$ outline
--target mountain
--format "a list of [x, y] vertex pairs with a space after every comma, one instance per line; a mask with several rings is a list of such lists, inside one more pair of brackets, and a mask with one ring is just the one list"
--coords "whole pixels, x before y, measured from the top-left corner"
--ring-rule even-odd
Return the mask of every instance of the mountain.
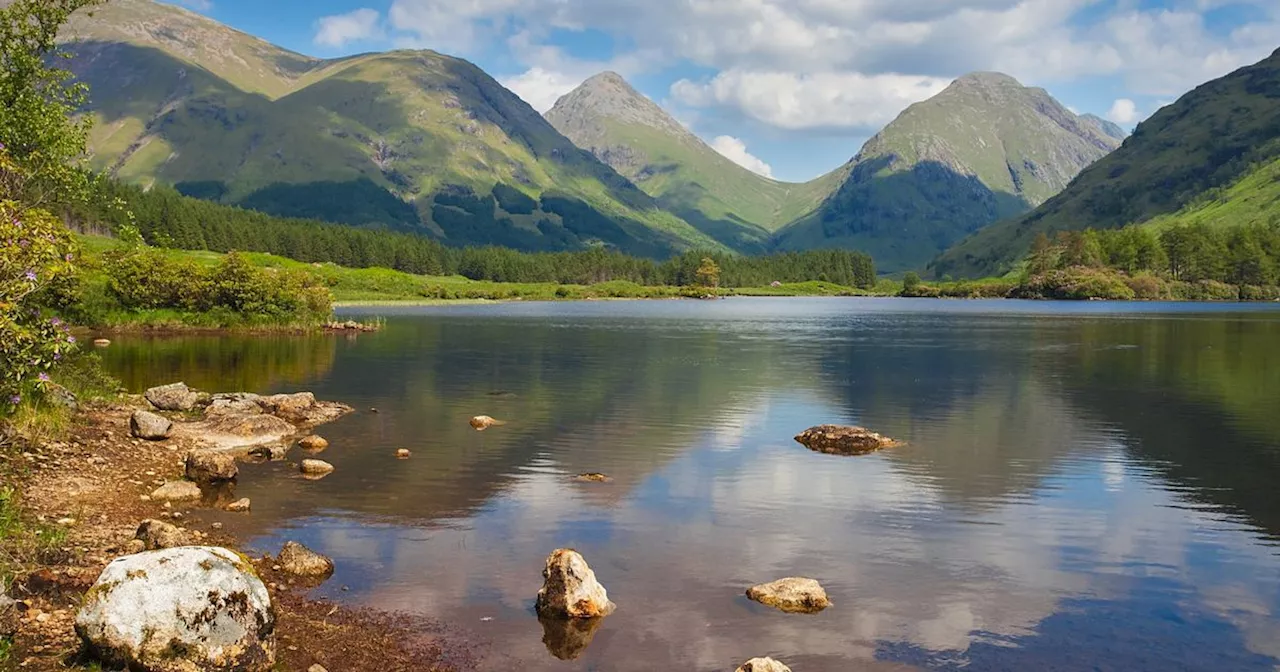
[[[1280, 154], [1280, 49], [1268, 58], [1197, 87], [1140, 124], [1119, 149], [1084, 171], [1063, 191], [1030, 214], [993, 225], [948, 250], [931, 265], [934, 275], [975, 276], [1007, 273], [1024, 257], [1037, 233], [1092, 228], [1117, 228], [1163, 217], [1204, 216], [1206, 205], [1250, 201], [1254, 210], [1275, 216], [1277, 205], [1274, 201], [1260, 203], [1251, 197], [1268, 188], [1265, 177]], [[1230, 218], [1216, 217], [1209, 221], [1229, 223]]]
[[92, 166], [134, 183], [170, 182], [184, 193], [279, 214], [424, 233], [450, 243], [499, 244], [525, 249], [573, 249], [602, 244], [636, 254], [661, 257], [690, 247], [725, 248], [665, 209], [653, 198], [557, 132], [540, 114], [471, 63], [430, 51], [396, 51], [326, 61], [290, 52], [178, 7], [145, 0], [113, 0], [92, 14], [76, 16], [60, 40], [73, 56], [69, 69], [90, 88]]
[[936, 96], [911, 106], [866, 143], [847, 166], [847, 179], [817, 210], [778, 231], [775, 244], [784, 250], [829, 246], [852, 247], [871, 253], [880, 269], [892, 271], [923, 267], [930, 259], [965, 236], [997, 220], [1026, 212], [1056, 194], [1080, 171], [1121, 144], [1098, 125], [1073, 114], [1042, 89], [1025, 87], [1011, 77], [997, 73], [975, 73], [959, 78]]
[[839, 171], [805, 184], [790, 184], [769, 179], [740, 166], [713, 149], [615, 73], [607, 72], [594, 76], [562, 98], [545, 115], [550, 123], [579, 147], [586, 149], [694, 226], [732, 248], [745, 251], [764, 251], [773, 231], [816, 208], [844, 177]]
[[1091, 113], [1087, 113], [1080, 116], [1081, 120], [1091, 123], [1106, 135], [1121, 142], [1129, 135], [1122, 127], [1115, 123]]

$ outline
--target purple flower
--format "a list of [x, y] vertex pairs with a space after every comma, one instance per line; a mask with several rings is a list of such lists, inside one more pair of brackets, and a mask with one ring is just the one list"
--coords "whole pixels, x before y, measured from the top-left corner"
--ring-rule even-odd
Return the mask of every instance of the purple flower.
[[55, 317], [53, 317], [50, 321], [51, 325], [55, 326], [59, 326], [63, 323], [62, 322], [59, 318]]
[[65, 262], [72, 262], [73, 260], [73, 256], [71, 253], [67, 253], [64, 257]]
[[9, 400], [11, 405], [18, 406], [21, 402], [21, 396], [17, 395], [12, 395]]
[[23, 276], [26, 280], [30, 282], [34, 282], [37, 280], [37, 276], [34, 270], [27, 270]]
[[60, 361], [63, 355], [59, 352], [55, 352], [53, 358], [56, 361]]
[[51, 380], [50, 376], [46, 372], [42, 372], [38, 374], [38, 379], [42, 382], [50, 382]]
[[75, 344], [76, 340], [74, 336], [68, 336], [67, 338], [67, 342], [71, 344]]

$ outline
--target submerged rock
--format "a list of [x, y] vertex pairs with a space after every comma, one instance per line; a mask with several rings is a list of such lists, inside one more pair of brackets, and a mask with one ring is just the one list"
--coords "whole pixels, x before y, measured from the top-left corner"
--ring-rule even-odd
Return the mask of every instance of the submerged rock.
[[825, 592], [816, 580], [806, 578], [788, 577], [769, 583], [751, 587], [746, 592], [747, 598], [789, 613], [816, 613], [832, 605]]
[[557, 549], [547, 558], [543, 574], [544, 584], [538, 594], [535, 606], [538, 614], [563, 618], [593, 618], [605, 616], [613, 612], [617, 606], [608, 599], [607, 591], [597, 580], [595, 575], [581, 554], [571, 549]]
[[480, 415], [472, 418], [469, 422], [472, 427], [478, 431], [482, 431], [493, 426], [500, 426], [506, 424], [504, 421], [497, 420], [487, 415]]
[[335, 566], [333, 561], [329, 558], [313, 551], [301, 544], [293, 541], [285, 543], [276, 561], [284, 571], [294, 575], [313, 577], [328, 577], [334, 572]]
[[899, 442], [861, 427], [826, 424], [809, 428], [795, 437], [796, 441], [815, 451], [829, 454], [848, 455], [859, 455], [901, 445]]
[[251, 500], [248, 498], [242, 498], [226, 505], [225, 510], [229, 512], [247, 512], [251, 510]]
[[152, 672], [191, 672], [211, 670], [240, 670], [246, 672], [265, 672], [273, 668], [275, 657], [275, 615], [267, 589], [244, 558], [227, 549], [211, 547], [187, 547], [153, 551], [121, 557], [110, 563], [87, 594], [75, 620], [75, 628], [90, 653], [113, 669], [121, 667]]
[[170, 502], [198, 500], [202, 498], [202, 493], [198, 485], [189, 481], [170, 481], [153, 491], [150, 496], [153, 501], [160, 502]]
[[134, 437], [146, 440], [163, 440], [170, 437], [174, 423], [164, 417], [144, 410], [136, 410], [130, 416], [130, 427], [131, 433]]
[[139, 526], [135, 534], [135, 539], [141, 541], [143, 550], [155, 550], [179, 547], [189, 545], [190, 541], [187, 532], [171, 524], [157, 520], [149, 519], [143, 521]]
[[209, 395], [191, 389], [183, 382], [150, 388], [144, 392], [144, 397], [156, 408], [163, 411], [190, 411], [198, 405], [209, 402]]
[[613, 481], [613, 479], [605, 474], [591, 472], [593, 473], [588, 473], [578, 474], [574, 479], [581, 482], [608, 483]]
[[538, 614], [538, 619], [543, 628], [544, 634], [542, 641], [551, 655], [561, 660], [575, 660], [587, 649], [604, 619], [600, 617], [592, 618], [566, 618], [558, 616]]
[[305, 450], [316, 452], [321, 451], [328, 447], [329, 443], [326, 439], [318, 435], [310, 435], [301, 439], [298, 443], [299, 447]]
[[784, 664], [771, 658], [754, 658], [744, 663], [735, 672], [791, 672], [790, 668]]
[[303, 459], [300, 464], [300, 470], [304, 475], [319, 476], [326, 475], [334, 471], [335, 468], [331, 464], [321, 460], [311, 459]]
[[397, 450], [396, 455], [398, 459], [407, 459], [411, 456], [411, 452], [407, 449], [402, 448]]
[[259, 460], [272, 461], [278, 461], [286, 459], [288, 452], [288, 445], [282, 442], [265, 444], [255, 447], [249, 450], [249, 455]]
[[185, 459], [185, 475], [189, 480], [199, 483], [211, 483], [234, 480], [238, 474], [238, 469], [233, 455], [223, 451], [215, 450], [198, 450], [189, 452]]

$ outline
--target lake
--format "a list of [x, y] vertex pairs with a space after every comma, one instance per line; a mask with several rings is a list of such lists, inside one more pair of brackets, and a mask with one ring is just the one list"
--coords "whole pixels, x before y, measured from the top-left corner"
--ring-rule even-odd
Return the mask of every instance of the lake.
[[[315, 593], [347, 603], [408, 611], [447, 623], [451, 631], [481, 643], [483, 670], [729, 671], [749, 657], [771, 655], [800, 672], [864, 670], [1275, 670], [1280, 664], [1280, 306], [789, 298], [698, 301], [543, 303], [342, 310], [343, 317], [385, 316], [384, 331], [359, 335], [120, 337], [101, 354], [132, 390], [180, 380], [211, 391], [314, 391], [319, 398], [349, 402], [358, 412], [322, 428], [336, 472], [321, 481], [301, 480], [285, 462], [243, 467], [236, 495], [253, 499], [252, 515], [211, 513], [258, 551], [274, 552], [292, 538], [336, 559], [338, 573]], [[582, 552], [618, 606], [584, 648], [549, 650], [532, 607], [548, 552], [567, 545]], [[858, 424], [907, 442], [904, 447], [852, 458], [811, 453], [791, 437], [822, 422]], [[786, 615], [746, 600], [746, 587], [790, 575], [819, 579], [835, 604], [818, 615]], [[509, 423], [476, 433], [467, 420], [482, 413]], [[605, 472], [612, 484], [576, 483], [579, 472]]]

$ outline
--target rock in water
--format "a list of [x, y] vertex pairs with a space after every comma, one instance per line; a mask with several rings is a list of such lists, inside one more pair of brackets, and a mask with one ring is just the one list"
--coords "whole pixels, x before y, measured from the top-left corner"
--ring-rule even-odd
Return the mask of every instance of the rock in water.
[[541, 614], [537, 617], [544, 630], [543, 642], [549, 652], [559, 660], [575, 660], [587, 649], [604, 619], [600, 618], [566, 618]]
[[283, 570], [289, 573], [301, 576], [320, 577], [326, 577], [331, 575], [335, 568], [334, 563], [330, 558], [315, 552], [297, 542], [289, 541], [283, 547], [276, 561]]
[[396, 455], [398, 459], [407, 459], [411, 456], [411, 452], [407, 449], [402, 448], [397, 450]]
[[746, 662], [735, 671], [737, 672], [791, 672], [790, 668], [784, 664], [771, 658], [754, 658]]
[[815, 451], [829, 454], [848, 455], [859, 455], [901, 445], [899, 442], [861, 427], [833, 425], [828, 424], [809, 428], [795, 437], [796, 441]]
[[248, 498], [243, 498], [226, 505], [225, 510], [229, 512], [247, 512], [251, 510], [251, 500]]
[[198, 485], [189, 481], [172, 481], [164, 484], [151, 493], [151, 500], [158, 502], [170, 502], [198, 500], [202, 498], [202, 493]]
[[316, 452], [321, 451], [328, 447], [329, 443], [326, 439], [318, 435], [310, 435], [299, 440], [298, 446], [305, 450]]
[[613, 481], [613, 479], [605, 474], [592, 472], [580, 474], [575, 477], [575, 480], [582, 482], [609, 483]]
[[334, 466], [322, 460], [308, 459], [303, 459], [300, 464], [300, 470], [304, 475], [319, 476], [326, 475], [334, 471]]
[[190, 411], [202, 402], [208, 401], [208, 395], [192, 390], [183, 382], [150, 388], [144, 392], [144, 396], [155, 408], [165, 411]]
[[487, 415], [480, 415], [474, 417], [469, 421], [471, 426], [478, 431], [482, 431], [493, 426], [498, 426], [506, 424], [504, 421], [497, 420]]
[[130, 427], [132, 436], [146, 440], [163, 440], [169, 437], [173, 426], [171, 421], [164, 417], [147, 411], [138, 410], [133, 412], [130, 418]]
[[537, 596], [536, 609], [539, 614], [564, 618], [595, 618], [609, 615], [617, 607], [608, 598], [606, 589], [597, 581], [594, 573], [580, 554], [572, 549], [557, 549], [547, 559], [543, 574], [544, 584]]
[[138, 528], [135, 535], [136, 539], [142, 541], [144, 550], [158, 550], [185, 546], [190, 544], [187, 533], [174, 525], [158, 520], [149, 519], [143, 521]]
[[228, 452], [216, 450], [198, 450], [188, 453], [185, 459], [185, 474], [188, 479], [198, 483], [211, 483], [234, 480], [237, 476], [238, 470], [234, 457]]
[[788, 613], [815, 613], [829, 607], [831, 603], [822, 587], [816, 580], [804, 578], [788, 577], [766, 584], [750, 587], [746, 593], [748, 598]]
[[150, 672], [194, 672], [210, 670], [237, 670], [257, 672], [272, 670], [275, 658], [275, 615], [267, 589], [244, 558], [227, 549], [211, 547], [183, 547], [120, 557], [109, 564], [86, 594], [74, 627], [91, 654], [113, 669], [121, 667]]

